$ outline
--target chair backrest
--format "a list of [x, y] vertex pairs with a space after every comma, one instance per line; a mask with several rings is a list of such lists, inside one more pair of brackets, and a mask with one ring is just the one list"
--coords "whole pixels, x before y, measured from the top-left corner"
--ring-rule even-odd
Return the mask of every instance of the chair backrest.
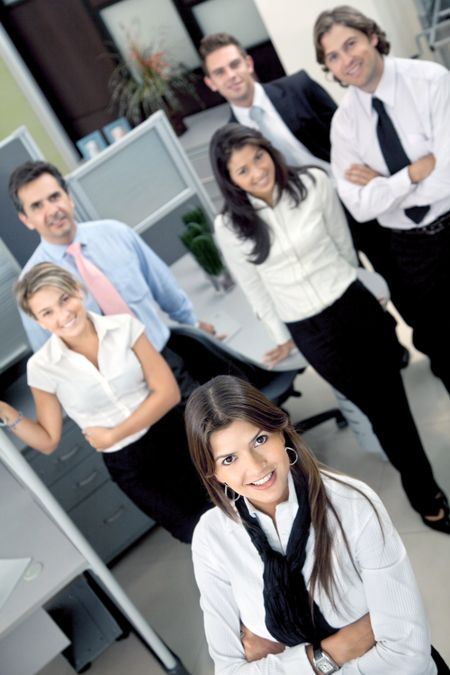
[[273, 402], [280, 406], [289, 397], [293, 389], [293, 382], [299, 370], [279, 371], [268, 370], [253, 362], [227, 346], [210, 338], [203, 332], [193, 327], [184, 325], [171, 328], [171, 346], [183, 359], [188, 370], [195, 379], [202, 384], [217, 375], [226, 374], [237, 376], [250, 382], [267, 396]]

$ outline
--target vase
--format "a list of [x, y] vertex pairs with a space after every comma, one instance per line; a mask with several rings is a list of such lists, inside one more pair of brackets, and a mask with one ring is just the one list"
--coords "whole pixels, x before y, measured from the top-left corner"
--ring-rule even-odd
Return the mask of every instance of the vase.
[[178, 137], [187, 131], [187, 127], [183, 119], [183, 115], [181, 112], [172, 110], [167, 115], [170, 123], [175, 132]]
[[213, 275], [207, 274], [207, 276], [214, 288], [218, 292], [227, 292], [232, 289], [236, 285], [229, 271], [225, 268], [221, 273], [217, 275]]

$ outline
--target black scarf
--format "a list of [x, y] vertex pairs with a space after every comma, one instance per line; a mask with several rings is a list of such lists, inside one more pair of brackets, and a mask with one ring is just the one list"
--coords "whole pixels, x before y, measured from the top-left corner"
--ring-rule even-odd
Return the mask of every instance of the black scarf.
[[314, 644], [335, 633], [337, 629], [330, 626], [322, 614], [317, 604], [313, 602], [313, 618], [311, 615], [309, 595], [302, 572], [306, 556], [306, 544], [308, 539], [311, 520], [307, 481], [300, 472], [294, 472], [293, 476], [298, 502], [298, 511], [293, 524], [287, 547], [286, 556], [273, 550], [270, 546], [257, 518], [250, 516], [244, 499], [239, 499], [235, 504], [248, 533], [264, 564], [263, 580], [264, 588], [265, 623], [270, 634], [284, 645], [293, 646], [306, 642]]

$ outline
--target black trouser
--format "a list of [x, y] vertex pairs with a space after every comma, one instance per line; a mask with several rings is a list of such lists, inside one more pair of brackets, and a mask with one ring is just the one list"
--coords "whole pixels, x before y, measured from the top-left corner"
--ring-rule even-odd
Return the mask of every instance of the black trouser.
[[185, 431], [182, 406], [177, 406], [152, 426], [142, 438], [117, 452], [106, 453], [102, 455], [111, 477], [129, 498], [145, 513], [168, 530], [175, 537], [186, 543], [191, 541], [194, 528], [203, 512], [211, 506], [204, 488], [190, 459]]
[[423, 515], [434, 515], [436, 511], [435, 496], [440, 490], [434, 479], [430, 464], [426, 456], [411, 413], [399, 369], [395, 334], [390, 321], [376, 299], [359, 281], [355, 281], [335, 303], [314, 317], [287, 325], [294, 341], [304, 356], [322, 377], [354, 403], [367, 415], [388, 458], [400, 473], [403, 486], [412, 506]]
[[391, 230], [382, 226], [375, 220], [364, 222], [360, 222], [356, 221], [348, 210], [343, 206], [356, 251], [361, 251], [366, 255], [374, 269], [377, 272], [385, 279], [389, 286], [391, 282], [393, 273], [393, 269], [390, 250], [391, 244]]
[[450, 675], [450, 670], [445, 662], [441, 656], [433, 646], [431, 648], [431, 655], [437, 667], [437, 675]]
[[413, 328], [413, 342], [417, 349], [426, 354], [430, 359], [431, 367], [435, 375], [441, 378], [450, 394], [450, 313], [448, 308], [450, 296], [450, 214], [448, 214], [446, 229], [434, 234], [415, 234], [394, 230], [391, 239], [391, 256], [395, 265], [394, 278], [391, 284], [391, 292], [393, 301], [405, 320]]

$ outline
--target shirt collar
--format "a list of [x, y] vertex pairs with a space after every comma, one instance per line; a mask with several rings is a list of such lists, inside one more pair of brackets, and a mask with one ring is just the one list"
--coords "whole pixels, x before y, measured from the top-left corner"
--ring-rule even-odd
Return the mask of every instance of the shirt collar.
[[[253, 98], [252, 105], [256, 105], [264, 109], [268, 108], [267, 107], [266, 102], [268, 98], [261, 84], [255, 81], [254, 86], [254, 94]], [[230, 104], [233, 113], [237, 120], [242, 120], [246, 122], [251, 121], [250, 115], [250, 111], [252, 106], [247, 107]]]
[[268, 205], [265, 201], [254, 196], [249, 193], [247, 195], [251, 205], [253, 206], [255, 210], [260, 211], [264, 209], [274, 209], [279, 203], [281, 199], [281, 195], [279, 187], [275, 184], [274, 190], [273, 197], [274, 195], [273, 203], [272, 207]]
[[[52, 261], [56, 262], [61, 262], [65, 256], [68, 244], [54, 244], [49, 242], [44, 239], [41, 239], [41, 244], [42, 248]], [[78, 242], [84, 247], [87, 243], [86, 238], [80, 226], [77, 223], [75, 237], [73, 241]]]
[[369, 117], [372, 115], [372, 97], [375, 96], [389, 106], [393, 106], [395, 101], [396, 67], [394, 59], [389, 57], [384, 57], [384, 66], [382, 75], [377, 87], [373, 94], [355, 88], [356, 95]]
[[[114, 316], [103, 316], [89, 311], [88, 314], [93, 324], [101, 345], [106, 334], [110, 331], [117, 329], [119, 326]], [[49, 358], [51, 362], [56, 363], [64, 357], [69, 358], [71, 353], [72, 353], [70, 349], [59, 336], [53, 334], [49, 339]]]

